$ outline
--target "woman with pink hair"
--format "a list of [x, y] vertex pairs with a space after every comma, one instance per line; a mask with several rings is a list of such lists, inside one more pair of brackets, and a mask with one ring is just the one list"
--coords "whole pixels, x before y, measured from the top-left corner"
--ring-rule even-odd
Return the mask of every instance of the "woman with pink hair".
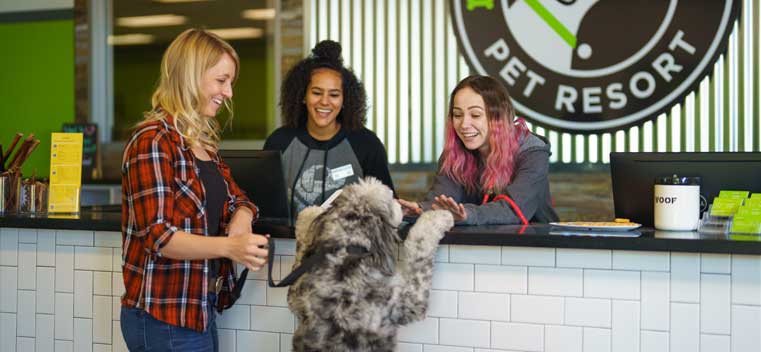
[[527, 224], [531, 221], [546, 223], [558, 220], [551, 201], [548, 178], [550, 148], [548, 143], [528, 130], [523, 119], [515, 119], [515, 111], [506, 88], [492, 77], [473, 75], [461, 80], [451, 94], [446, 129], [444, 149], [440, 157], [438, 173], [424, 202], [417, 203], [399, 199], [406, 215], [416, 215], [427, 209], [449, 209], [459, 225], [510, 224]]

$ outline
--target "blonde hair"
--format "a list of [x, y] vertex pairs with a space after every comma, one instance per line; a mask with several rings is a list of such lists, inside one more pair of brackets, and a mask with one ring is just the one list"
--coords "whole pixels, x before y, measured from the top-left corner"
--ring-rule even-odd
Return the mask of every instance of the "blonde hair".
[[[238, 56], [232, 46], [216, 35], [202, 29], [188, 29], [176, 37], [164, 53], [161, 64], [161, 75], [158, 81], [157, 87], [152, 96], [152, 110], [144, 113], [144, 122], [164, 119], [170, 114], [174, 119], [173, 125], [190, 146], [201, 146], [205, 149], [217, 150], [220, 139], [221, 127], [217, 119], [204, 117], [200, 112], [204, 103], [201, 93], [201, 79], [206, 71], [218, 63], [224, 54], [228, 54], [235, 62], [235, 74], [233, 78], [233, 83], [237, 79], [240, 65]], [[225, 98], [224, 105], [229, 114], [228, 123], [232, 118], [232, 100]]]

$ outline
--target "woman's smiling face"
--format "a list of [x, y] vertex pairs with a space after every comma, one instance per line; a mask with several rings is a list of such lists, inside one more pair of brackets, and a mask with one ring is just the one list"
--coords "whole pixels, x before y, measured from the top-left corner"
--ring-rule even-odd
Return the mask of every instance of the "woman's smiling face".
[[488, 141], [489, 133], [489, 126], [483, 97], [469, 87], [464, 87], [455, 94], [453, 101], [452, 118], [453, 126], [459, 138], [468, 150], [477, 150], [483, 158], [489, 154], [489, 145]]
[[304, 100], [307, 109], [308, 117], [307, 125], [313, 129], [322, 130], [328, 129], [329, 130], [338, 129], [337, 117], [342, 108], [343, 102], [342, 77], [340, 73], [334, 70], [326, 68], [321, 68], [313, 71], [310, 82], [307, 88]]
[[216, 64], [207, 70], [201, 78], [201, 97], [202, 101], [201, 114], [207, 117], [215, 117], [225, 99], [231, 99], [233, 95], [232, 85], [236, 72], [236, 67], [235, 62], [229, 54], [225, 53]]

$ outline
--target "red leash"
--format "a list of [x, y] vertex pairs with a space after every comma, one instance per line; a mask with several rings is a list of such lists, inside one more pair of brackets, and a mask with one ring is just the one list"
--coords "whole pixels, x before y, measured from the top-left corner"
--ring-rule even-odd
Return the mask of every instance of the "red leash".
[[[492, 202], [500, 200], [504, 200], [508, 202], [508, 203], [514, 211], [514, 212], [520, 219], [523, 225], [528, 225], [529, 223], [520, 209], [517, 205], [511, 198], [504, 194], [497, 194], [492, 200]], [[483, 199], [482, 204], [483, 205], [489, 202], [489, 194], [485, 194]]]

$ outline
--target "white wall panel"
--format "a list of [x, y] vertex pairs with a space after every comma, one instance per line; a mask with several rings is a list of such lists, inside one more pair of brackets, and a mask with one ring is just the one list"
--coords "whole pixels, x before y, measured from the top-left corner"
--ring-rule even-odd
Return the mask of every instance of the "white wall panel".
[[[426, 319], [400, 329], [398, 351], [583, 351], [587, 352], [622, 351], [761, 351], [761, 255], [716, 255], [670, 252], [632, 252], [520, 247], [451, 246], [454, 263], [435, 261], [434, 282]], [[54, 278], [60, 268], [41, 266], [38, 260], [35, 288], [28, 290], [16, 286], [18, 266], [2, 266], [2, 303], [9, 311], [0, 311], [0, 351], [24, 351], [35, 345], [37, 351], [126, 351], [119, 324], [120, 295], [123, 291], [121, 267], [111, 267], [111, 271], [75, 270], [73, 292], [55, 292]], [[286, 289], [267, 289], [264, 276], [254, 275], [245, 288], [254, 288], [256, 293], [238, 302], [217, 321], [224, 340], [221, 351], [247, 351], [253, 346], [262, 351], [290, 352], [296, 320], [287, 307]], [[294, 240], [281, 239], [276, 256], [276, 279], [293, 264]], [[51, 246], [53, 257], [72, 256], [72, 246]], [[490, 257], [501, 253], [501, 263], [483, 264], [485, 254]], [[586, 265], [579, 258], [582, 253], [592, 259]], [[68, 268], [73, 265], [67, 260], [60, 263]], [[61, 239], [68, 244], [76, 239]], [[93, 306], [89, 310], [76, 305]]]

